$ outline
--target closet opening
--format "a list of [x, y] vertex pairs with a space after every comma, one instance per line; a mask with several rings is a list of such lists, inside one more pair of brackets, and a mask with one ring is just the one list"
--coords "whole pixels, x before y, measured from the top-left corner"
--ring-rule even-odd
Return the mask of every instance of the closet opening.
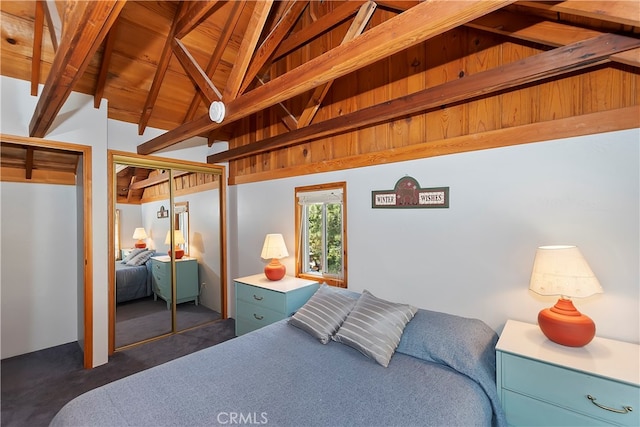
[[82, 145], [10, 135], [1, 135], [1, 157], [3, 194], [2, 213], [3, 272], [2, 289], [2, 359], [76, 341], [83, 352], [83, 366], [90, 369], [93, 365], [93, 282], [91, 156], [91, 147]]

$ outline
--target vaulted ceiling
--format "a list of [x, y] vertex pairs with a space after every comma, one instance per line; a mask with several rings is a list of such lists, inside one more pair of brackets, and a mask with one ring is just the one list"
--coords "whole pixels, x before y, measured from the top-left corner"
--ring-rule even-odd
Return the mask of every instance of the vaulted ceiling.
[[[29, 127], [30, 136], [44, 137], [71, 90], [93, 95], [97, 106], [107, 98], [109, 118], [137, 124], [140, 135], [148, 126], [168, 131], [136, 148], [140, 154], [150, 154], [195, 136], [206, 136], [210, 142], [232, 138], [241, 119], [276, 109], [287, 131], [277, 136], [223, 152], [208, 160], [225, 161], [283, 147], [336, 132], [396, 119], [403, 114], [471, 99], [480, 95], [559, 76], [599, 63], [611, 62], [638, 67], [640, 63], [640, 1], [628, 1], [402, 1], [150, 1], [103, 0], [98, 2], [1, 1], [2, 25], [1, 74], [32, 82], [31, 95], [41, 95]], [[381, 99], [378, 103], [323, 122], [314, 116], [336, 79], [354, 75], [358, 70], [460, 26], [482, 30], [504, 38], [545, 46], [549, 52], [534, 63], [508, 64], [459, 80], [455, 86], [447, 83], [398, 98]], [[306, 97], [302, 111], [291, 111], [291, 99]], [[319, 40], [324, 47], [316, 56], [308, 57], [311, 43], [317, 53]], [[212, 120], [210, 105], [222, 117]]]

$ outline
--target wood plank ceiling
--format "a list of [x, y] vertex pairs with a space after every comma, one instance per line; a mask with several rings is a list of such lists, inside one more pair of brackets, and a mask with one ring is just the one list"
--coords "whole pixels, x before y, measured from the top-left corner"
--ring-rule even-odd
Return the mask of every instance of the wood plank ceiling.
[[[209, 142], [232, 139], [242, 119], [277, 109], [285, 131], [208, 157], [209, 163], [230, 161], [371, 125], [390, 121], [406, 115], [547, 79], [556, 78], [584, 68], [608, 62], [640, 67], [640, 3], [636, 1], [511, 1], [507, 0], [427, 1], [204, 1], [145, 1], [105, 0], [97, 2], [39, 1], [5, 1], [0, 3], [2, 26], [1, 75], [31, 81], [31, 95], [41, 95], [29, 126], [30, 136], [44, 137], [71, 90], [94, 95], [96, 108], [104, 97], [108, 100], [108, 118], [137, 124], [141, 136], [148, 126], [168, 131], [136, 147], [139, 154], [151, 154], [195, 136], [206, 136]], [[507, 40], [544, 46], [548, 50], [542, 54], [399, 97], [389, 94], [388, 99], [321, 121], [314, 120], [335, 79], [353, 75], [360, 69], [461, 26], [488, 32]], [[323, 51], [297, 65], [311, 44], [330, 39]], [[210, 117], [209, 105], [224, 106], [224, 117], [219, 124]], [[305, 103], [299, 111], [290, 110], [291, 100], [304, 95]]]

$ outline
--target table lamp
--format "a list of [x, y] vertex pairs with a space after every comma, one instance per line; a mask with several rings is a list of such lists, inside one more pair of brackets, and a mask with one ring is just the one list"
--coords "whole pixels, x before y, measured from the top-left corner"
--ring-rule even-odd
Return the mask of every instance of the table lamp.
[[578, 311], [573, 304], [570, 297], [586, 297], [603, 292], [601, 285], [577, 247], [564, 245], [542, 246], [538, 248], [536, 253], [530, 283], [530, 290], [540, 295], [561, 295], [554, 307], [543, 309], [538, 316], [538, 324], [543, 333], [552, 341], [562, 345], [573, 347], [581, 347], [589, 343], [595, 335], [595, 325], [592, 319]]
[[[180, 260], [184, 255], [184, 250], [178, 246], [182, 244], [185, 244], [185, 240], [181, 231], [179, 230], [174, 230], [175, 258]], [[170, 229], [167, 233], [165, 240], [165, 244], [171, 245], [171, 240], [170, 238], [171, 234]], [[173, 250], [169, 249], [168, 253], [170, 257]]]
[[133, 235], [133, 239], [137, 239], [137, 242], [135, 244], [135, 248], [146, 248], [146, 243], [143, 239], [149, 238], [148, 237], [144, 228], [135, 228]]
[[278, 261], [280, 259], [289, 256], [282, 234], [267, 234], [264, 243], [261, 255], [261, 258], [271, 260], [265, 267], [264, 271], [265, 275], [269, 280], [276, 281], [281, 280], [284, 276], [286, 272], [286, 267]]

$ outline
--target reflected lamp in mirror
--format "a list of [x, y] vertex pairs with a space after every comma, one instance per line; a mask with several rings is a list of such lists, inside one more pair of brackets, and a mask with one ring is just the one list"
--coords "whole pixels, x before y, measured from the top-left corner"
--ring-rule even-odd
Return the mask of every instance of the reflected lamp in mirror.
[[544, 309], [538, 314], [538, 323], [542, 331], [550, 340], [562, 345], [573, 347], [581, 347], [589, 343], [595, 335], [595, 325], [592, 319], [577, 310], [570, 298], [575, 297], [587, 297], [603, 292], [601, 285], [577, 247], [564, 245], [541, 246], [536, 251], [530, 283], [530, 290], [540, 295], [560, 295], [557, 303], [552, 307]]
[[[175, 259], [181, 259], [184, 255], [184, 251], [179, 245], [185, 244], [185, 240], [181, 231], [182, 230], [174, 230], [174, 243]], [[170, 229], [167, 233], [165, 240], [165, 244], [171, 245], [171, 233]], [[173, 250], [169, 249], [168, 253], [170, 257]]]
[[264, 271], [265, 275], [269, 280], [276, 281], [281, 280], [285, 275], [286, 271], [286, 267], [278, 260], [289, 256], [282, 234], [267, 234], [264, 243], [261, 254], [261, 258], [271, 260], [265, 267]]
[[135, 228], [133, 235], [133, 239], [137, 239], [135, 246], [137, 248], [146, 248], [146, 242], [143, 240], [148, 238], [145, 229], [140, 227], [141, 228]]

